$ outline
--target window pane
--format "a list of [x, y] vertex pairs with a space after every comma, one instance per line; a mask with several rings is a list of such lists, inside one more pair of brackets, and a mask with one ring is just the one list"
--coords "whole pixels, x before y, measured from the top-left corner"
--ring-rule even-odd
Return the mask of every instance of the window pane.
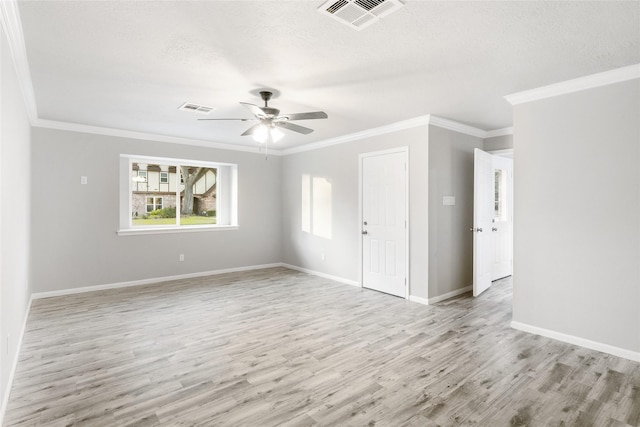
[[506, 171], [499, 169], [494, 169], [494, 221], [505, 221], [507, 217], [506, 206]]
[[205, 162], [201, 160], [188, 161], [157, 157], [139, 157], [121, 155], [121, 174], [128, 174], [129, 186], [121, 185], [120, 228], [126, 234], [126, 229], [159, 226], [180, 226], [203, 225], [238, 226], [237, 197], [238, 169], [237, 165], [212, 162]]
[[180, 167], [183, 184], [181, 186], [181, 206], [180, 210], [181, 214], [180, 224], [185, 226], [192, 225], [216, 224], [217, 202], [217, 187], [218, 169], [205, 167], [183, 165]]
[[[130, 193], [132, 222], [133, 227], [144, 226], [177, 225], [176, 215], [176, 168], [171, 172], [169, 165], [155, 164], [146, 164], [137, 162], [132, 173], [133, 181], [131, 195]], [[163, 174], [166, 182], [161, 186]], [[140, 177], [144, 177], [144, 183]]]

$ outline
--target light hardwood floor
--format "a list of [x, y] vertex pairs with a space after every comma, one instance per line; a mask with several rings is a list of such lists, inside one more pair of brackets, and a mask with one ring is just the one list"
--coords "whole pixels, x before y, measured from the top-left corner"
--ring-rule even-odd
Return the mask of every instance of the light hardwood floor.
[[405, 300], [281, 268], [277, 268], [36, 300], [32, 306], [4, 426], [419, 426], [619, 426], [640, 424], [640, 364], [511, 329], [511, 280], [501, 280], [476, 300], [466, 295], [427, 307]]

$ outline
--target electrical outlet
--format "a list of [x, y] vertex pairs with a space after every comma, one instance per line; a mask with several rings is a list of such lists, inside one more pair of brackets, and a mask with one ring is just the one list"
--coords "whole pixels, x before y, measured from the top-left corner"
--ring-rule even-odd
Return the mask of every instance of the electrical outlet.
[[182, 262], [184, 261], [184, 254], [179, 254], [179, 261]]
[[84, 185], [88, 184], [88, 180], [87, 176], [81, 176], [81, 178], [80, 182], [83, 186]]

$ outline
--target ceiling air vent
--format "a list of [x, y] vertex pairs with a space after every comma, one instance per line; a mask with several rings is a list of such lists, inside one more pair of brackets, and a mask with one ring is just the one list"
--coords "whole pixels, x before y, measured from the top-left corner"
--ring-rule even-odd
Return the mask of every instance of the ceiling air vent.
[[376, 22], [381, 18], [397, 10], [405, 4], [400, 0], [329, 0], [317, 9], [322, 13], [328, 15], [337, 20], [357, 30], [360, 30]]
[[186, 102], [178, 108], [179, 110], [196, 112], [202, 114], [208, 114], [215, 109], [214, 107], [210, 107], [191, 103]]

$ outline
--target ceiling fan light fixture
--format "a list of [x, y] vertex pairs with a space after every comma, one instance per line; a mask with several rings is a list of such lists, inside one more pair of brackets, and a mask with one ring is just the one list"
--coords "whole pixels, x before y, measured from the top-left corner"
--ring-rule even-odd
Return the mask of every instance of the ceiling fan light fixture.
[[267, 140], [268, 136], [268, 127], [265, 125], [261, 125], [253, 132], [252, 136], [255, 141], [260, 143], [264, 143]]
[[264, 124], [258, 127], [253, 133], [252, 136], [255, 141], [261, 143], [266, 143], [271, 135], [271, 141], [276, 142], [280, 140], [285, 134], [278, 129]]
[[284, 133], [277, 128], [272, 126], [271, 131], [272, 142], [276, 142], [278, 141], [284, 137]]

